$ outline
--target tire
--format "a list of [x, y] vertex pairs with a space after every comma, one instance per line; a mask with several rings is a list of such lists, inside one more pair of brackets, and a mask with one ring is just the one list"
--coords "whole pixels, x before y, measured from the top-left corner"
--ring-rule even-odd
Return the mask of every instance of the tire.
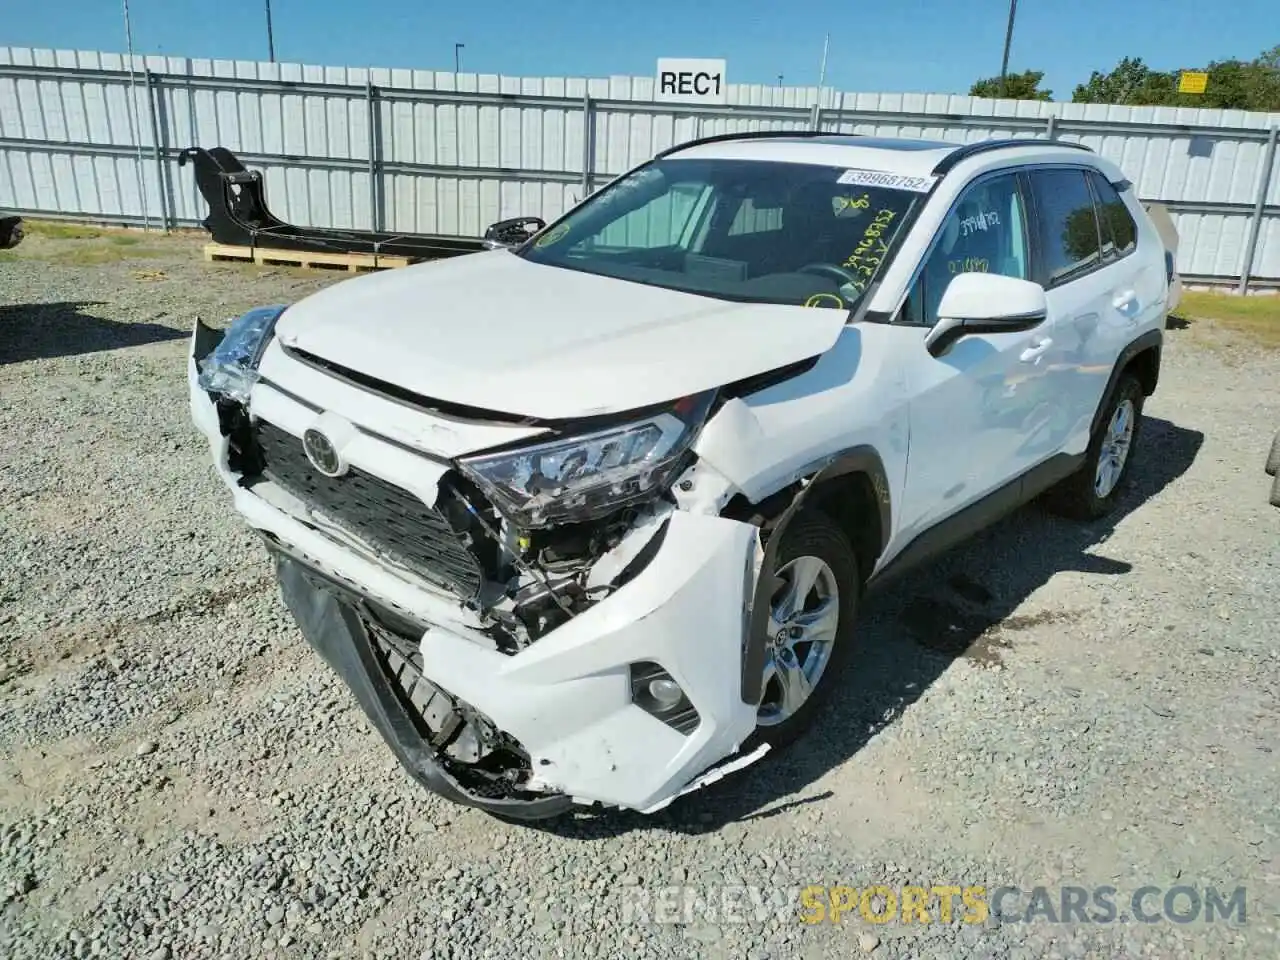
[[1280, 474], [1273, 481], [1270, 496], [1270, 502], [1272, 506], [1280, 507]]
[[1275, 436], [1266, 461], [1265, 470], [1266, 474], [1275, 477], [1280, 470], [1280, 431]]
[[[1107, 399], [1100, 425], [1091, 440], [1083, 463], [1079, 469], [1047, 492], [1044, 498], [1045, 505], [1054, 513], [1077, 520], [1093, 520], [1103, 517], [1112, 511], [1127, 485], [1140, 436], [1145, 395], [1141, 384], [1134, 375], [1127, 373], [1121, 375], [1111, 396]], [[1105, 455], [1114, 464], [1113, 449], [1110, 443], [1112, 428], [1117, 424], [1117, 411], [1127, 403], [1131, 426], [1118, 471], [1104, 479], [1099, 469]]]
[[[780, 662], [790, 662], [807, 675], [811, 655], [820, 647], [815, 640], [795, 639], [789, 631], [786, 641], [777, 641], [778, 625], [771, 616], [770, 645], [766, 670], [776, 673], [771, 677], [767, 672], [757, 728], [743, 751], [748, 752], [763, 741], [775, 750], [793, 742], [811, 725], [832, 692], [852, 654], [854, 645], [854, 623], [863, 586], [856, 554], [840, 527], [823, 513], [812, 509], [797, 516], [784, 530], [775, 563], [775, 573], [802, 575], [804, 570], [818, 570], [814, 584], [808, 596], [810, 602], [800, 610], [816, 611], [825, 590], [833, 605], [835, 618], [825, 660], [806, 696], [795, 710], [773, 710], [781, 689]], [[772, 605], [788, 592], [785, 584], [767, 601]], [[819, 561], [826, 570], [819, 570], [807, 561]], [[826, 635], [826, 630], [818, 630], [813, 636]], [[828, 591], [834, 585], [835, 595]]]

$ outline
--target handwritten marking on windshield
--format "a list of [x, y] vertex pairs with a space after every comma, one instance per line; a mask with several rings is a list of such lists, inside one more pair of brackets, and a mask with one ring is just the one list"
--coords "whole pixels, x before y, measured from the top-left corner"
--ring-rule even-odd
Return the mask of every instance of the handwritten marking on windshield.
[[837, 216], [844, 214], [853, 216], [857, 216], [860, 211], [870, 206], [870, 197], [865, 193], [856, 198], [849, 196], [837, 196], [833, 198], [833, 209]]
[[843, 266], [858, 275], [855, 280], [855, 285], [860, 293], [864, 291], [865, 285], [874, 274], [888, 248], [883, 235], [896, 216], [895, 210], [881, 209], [863, 231], [863, 235], [853, 254], [844, 262]]
[[824, 292], [812, 294], [805, 302], [804, 307], [833, 307], [839, 309], [844, 309], [846, 305], [844, 300], [836, 294]]

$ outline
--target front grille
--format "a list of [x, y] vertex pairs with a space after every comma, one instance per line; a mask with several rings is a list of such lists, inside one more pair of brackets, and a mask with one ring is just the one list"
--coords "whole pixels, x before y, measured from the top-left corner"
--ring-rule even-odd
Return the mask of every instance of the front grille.
[[478, 595], [484, 577], [478, 561], [441, 513], [427, 506], [416, 495], [352, 466], [340, 477], [328, 477], [313, 468], [299, 439], [268, 422], [259, 420], [254, 429], [255, 444], [261, 457], [263, 474], [336, 524], [429, 581], [469, 600]]

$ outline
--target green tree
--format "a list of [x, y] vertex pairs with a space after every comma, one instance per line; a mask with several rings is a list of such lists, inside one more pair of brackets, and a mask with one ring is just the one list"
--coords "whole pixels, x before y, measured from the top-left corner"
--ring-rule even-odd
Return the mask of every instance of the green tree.
[[1154, 71], [1139, 58], [1124, 57], [1113, 70], [1106, 73], [1093, 71], [1088, 82], [1077, 86], [1073, 92], [1072, 101], [1078, 103], [1099, 103], [1133, 105], [1159, 105], [1171, 102], [1176, 90], [1176, 75]]
[[1249, 61], [1235, 59], [1219, 61], [1195, 69], [1209, 74], [1204, 94], [1184, 94], [1177, 91], [1179, 71], [1155, 71], [1138, 58], [1125, 57], [1109, 72], [1092, 72], [1089, 81], [1076, 87], [1072, 97], [1073, 102], [1133, 105], [1160, 105], [1267, 111], [1280, 110], [1280, 46], [1276, 46]]
[[1272, 111], [1280, 111], [1280, 43], [1263, 53], [1248, 65], [1243, 83], [1247, 100], [1250, 105], [1249, 109]]
[[1044, 75], [1043, 71], [1028, 71], [1018, 74], [1006, 74], [1004, 94], [1000, 94], [1000, 77], [985, 78], [974, 83], [969, 92], [970, 96], [993, 98], [1003, 97], [1008, 99], [1048, 101], [1052, 99], [1052, 91], [1039, 89], [1039, 85]]

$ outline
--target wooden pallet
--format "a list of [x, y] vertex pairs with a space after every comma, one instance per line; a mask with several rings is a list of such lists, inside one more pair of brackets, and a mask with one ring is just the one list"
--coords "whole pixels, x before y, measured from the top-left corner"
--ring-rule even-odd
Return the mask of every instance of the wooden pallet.
[[234, 261], [251, 262], [263, 265], [285, 265], [321, 269], [344, 269], [351, 272], [404, 267], [417, 261], [410, 257], [379, 254], [303, 251], [227, 245], [209, 242], [203, 249], [206, 261]]

